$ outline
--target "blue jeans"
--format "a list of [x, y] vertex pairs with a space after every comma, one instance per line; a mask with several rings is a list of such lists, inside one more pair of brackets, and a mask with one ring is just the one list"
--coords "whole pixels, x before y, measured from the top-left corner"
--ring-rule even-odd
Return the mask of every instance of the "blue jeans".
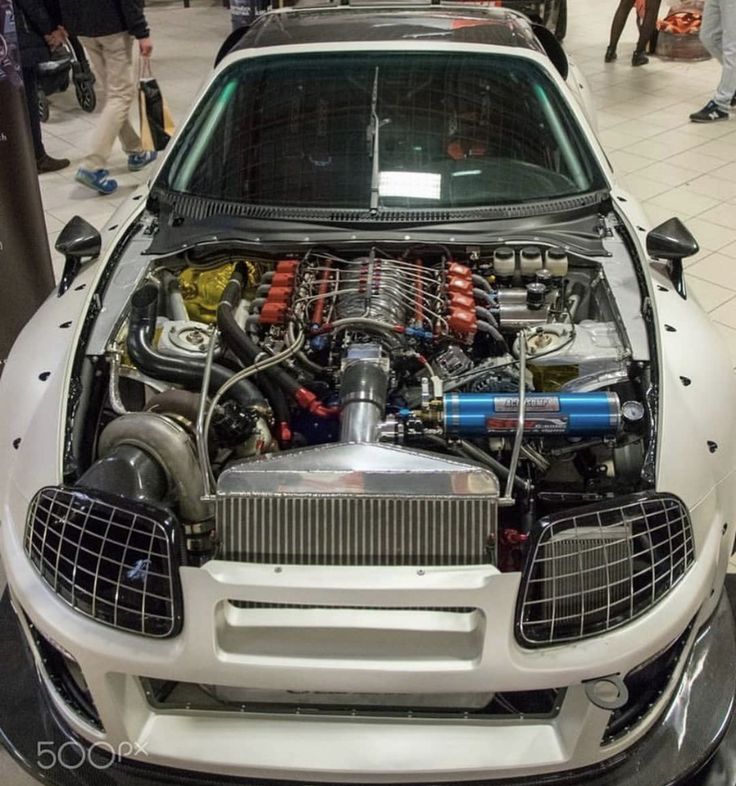
[[700, 40], [706, 48], [722, 65], [722, 77], [714, 99], [721, 109], [728, 111], [736, 93], [736, 0], [706, 0], [703, 16]]

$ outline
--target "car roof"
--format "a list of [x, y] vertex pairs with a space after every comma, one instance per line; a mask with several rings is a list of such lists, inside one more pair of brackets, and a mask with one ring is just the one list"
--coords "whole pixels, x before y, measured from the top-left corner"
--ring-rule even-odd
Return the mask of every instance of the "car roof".
[[376, 41], [383, 42], [407, 40], [432, 42], [437, 41], [490, 45], [544, 52], [528, 20], [520, 13], [502, 8], [471, 5], [467, 3], [393, 4], [364, 2], [359, 5], [327, 5], [323, 3], [305, 4], [264, 14], [229, 51], [236, 52], [246, 49], [308, 44], [317, 44]]

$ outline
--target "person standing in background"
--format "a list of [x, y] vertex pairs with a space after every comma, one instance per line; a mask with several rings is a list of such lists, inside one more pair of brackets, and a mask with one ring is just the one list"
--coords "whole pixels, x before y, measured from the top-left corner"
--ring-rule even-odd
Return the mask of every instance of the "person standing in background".
[[128, 159], [127, 163], [129, 171], [138, 171], [156, 159], [156, 152], [143, 152], [140, 139], [130, 123], [129, 113], [136, 94], [136, 85], [133, 72], [133, 44], [136, 39], [141, 57], [150, 57], [153, 47], [143, 9], [143, 0], [60, 0], [62, 23], [66, 30], [79, 37], [88, 54], [98, 85], [105, 94], [105, 102], [90, 140], [90, 151], [75, 175], [76, 181], [104, 195], [114, 192], [119, 185], [104, 167], [111, 153], [115, 139], [119, 138]]
[[736, 0], [706, 0], [703, 12], [700, 40], [711, 55], [722, 64], [722, 76], [714, 97], [700, 110], [690, 115], [690, 120], [697, 123], [704, 123], [730, 119], [730, 108], [736, 106]]
[[49, 59], [49, 47], [59, 47], [66, 41], [66, 35], [59, 25], [59, 19], [53, 15], [53, 10], [42, 0], [14, 0], [16, 23], [22, 68], [22, 73], [37, 169], [39, 174], [57, 171], [69, 166], [70, 162], [67, 158], [57, 159], [48, 155], [43, 144], [37, 92], [37, 78], [36, 69], [38, 64]]
[[612, 22], [609, 45], [606, 51], [604, 59], [607, 64], [617, 59], [616, 49], [632, 8], [637, 7], [637, 12], [642, 11], [640, 15], [641, 21], [639, 29], [639, 38], [631, 60], [632, 66], [639, 66], [647, 64], [649, 60], [645, 53], [647, 45], [652, 39], [656, 31], [656, 26], [661, 0], [620, 0]]

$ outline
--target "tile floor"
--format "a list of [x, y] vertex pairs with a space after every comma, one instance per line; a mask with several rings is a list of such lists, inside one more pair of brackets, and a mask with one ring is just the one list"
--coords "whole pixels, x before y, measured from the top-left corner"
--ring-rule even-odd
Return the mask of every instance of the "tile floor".
[[[621, 178], [642, 203], [652, 223], [677, 215], [686, 220], [703, 250], [687, 264], [688, 285], [711, 317], [730, 348], [736, 366], [736, 115], [730, 122], [696, 126], [688, 121], [688, 114], [706, 104], [719, 77], [719, 67], [713, 62], [687, 64], [661, 61], [655, 58], [645, 67], [633, 69], [627, 61], [636, 37], [633, 17], [619, 47], [620, 59], [611, 65], [603, 62], [609, 24], [618, 0], [570, 0], [570, 27], [566, 46], [588, 78], [595, 97], [601, 140]], [[191, 9], [184, 9], [181, 3], [149, 1], [147, 10], [155, 45], [154, 69], [177, 121], [182, 120], [229, 28], [229, 17], [218, 0], [193, 0]], [[84, 154], [85, 138], [94, 119], [78, 109], [71, 91], [51, 97], [51, 116], [43, 131], [48, 153], [72, 159], [70, 170], [40, 177], [50, 246], [67, 220], [77, 212], [99, 226], [149, 173], [128, 174], [123, 154], [118, 150], [109, 164], [122, 187], [110, 198], [95, 195], [72, 182], [73, 172]], [[0, 753], [0, 782], [13, 786], [33, 782]], [[61, 260], [54, 254], [57, 271]], [[0, 589], [4, 583], [0, 566]]]
[[[126, 158], [117, 144], [108, 165], [111, 174], [121, 185], [111, 196], [100, 196], [74, 182], [73, 175], [85, 154], [85, 143], [96, 116], [85, 114], [77, 105], [73, 89], [50, 97], [51, 109], [49, 121], [43, 125], [44, 144], [50, 156], [70, 158], [71, 166], [61, 172], [40, 176], [40, 186], [45, 212], [48, 235], [57, 275], [62, 261], [53, 248], [54, 241], [65, 224], [73, 215], [79, 214], [100, 228], [112, 213], [152, 172], [150, 167], [138, 173], [127, 172]], [[184, 119], [202, 83], [209, 73], [220, 45], [230, 30], [230, 17], [220, 0], [193, 0], [192, 7], [184, 10], [182, 2], [149, 0], [146, 11], [154, 43], [153, 68], [176, 122]]]

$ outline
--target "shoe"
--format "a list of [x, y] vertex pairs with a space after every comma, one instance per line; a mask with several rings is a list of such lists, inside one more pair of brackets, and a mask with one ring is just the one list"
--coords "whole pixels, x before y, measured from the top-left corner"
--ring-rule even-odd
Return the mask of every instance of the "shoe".
[[649, 58], [645, 55], [643, 51], [635, 50], [632, 56], [631, 65], [634, 67], [641, 66], [645, 65], [649, 63]]
[[705, 123], [729, 119], [729, 112], [720, 108], [718, 104], [713, 100], [711, 100], [699, 111], [690, 115], [690, 121], [698, 123]]
[[149, 164], [156, 160], [157, 156], [157, 152], [153, 151], [148, 152], [134, 153], [128, 156], [128, 169], [133, 172], [141, 170]]
[[609, 63], [614, 62], [617, 58], [617, 54], [615, 48], [609, 46], [606, 50], [604, 58], [604, 62]]
[[103, 195], [107, 195], [112, 193], [117, 189], [118, 185], [117, 181], [108, 177], [109, 174], [107, 170], [101, 169], [95, 171], [79, 168], [75, 175], [75, 181], [92, 189]]
[[45, 153], [42, 157], [36, 160], [37, 170], [38, 174], [48, 173], [58, 171], [67, 167], [70, 165], [70, 160], [65, 158], [61, 159], [56, 159]]
[[736, 93], [734, 93], [734, 95], [730, 103], [731, 107], [736, 107]]

